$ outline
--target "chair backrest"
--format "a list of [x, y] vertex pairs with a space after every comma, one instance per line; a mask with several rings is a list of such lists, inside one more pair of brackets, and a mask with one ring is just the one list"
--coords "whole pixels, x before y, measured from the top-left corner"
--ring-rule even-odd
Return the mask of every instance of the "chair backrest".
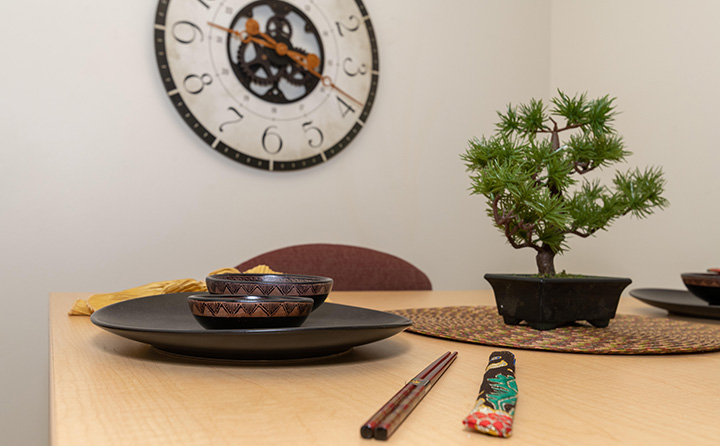
[[304, 274], [328, 277], [334, 279], [333, 290], [342, 291], [375, 290], [432, 290], [432, 285], [426, 274], [410, 263], [393, 255], [367, 248], [335, 244], [306, 244], [282, 248], [262, 254], [241, 263], [236, 267], [240, 272], [262, 264], [269, 266], [273, 270], [285, 273]]

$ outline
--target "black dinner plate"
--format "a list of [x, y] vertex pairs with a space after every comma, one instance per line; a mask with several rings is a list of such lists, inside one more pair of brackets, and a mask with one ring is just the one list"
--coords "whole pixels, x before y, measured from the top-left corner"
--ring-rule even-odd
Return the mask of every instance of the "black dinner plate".
[[711, 305], [706, 301], [695, 296], [690, 292], [685, 290], [646, 288], [630, 290], [629, 294], [643, 302], [667, 310], [671, 313], [687, 316], [715, 319], [720, 319], [720, 306], [715, 305]]
[[342, 353], [355, 347], [384, 339], [394, 335], [412, 325], [412, 321], [404, 317], [384, 312], [340, 304], [325, 303], [311, 314], [301, 327], [255, 329], [209, 330], [202, 328], [192, 315], [187, 302], [187, 296], [193, 293], [176, 293], [138, 298], [109, 305], [94, 312], [90, 318], [94, 324], [114, 334], [149, 345], [166, 352], [199, 357], [236, 359], [292, 359], [318, 357]]

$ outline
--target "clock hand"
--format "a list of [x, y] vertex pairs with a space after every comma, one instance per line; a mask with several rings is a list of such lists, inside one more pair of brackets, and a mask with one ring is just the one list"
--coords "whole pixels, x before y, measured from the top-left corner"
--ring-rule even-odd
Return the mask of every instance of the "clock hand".
[[252, 18], [248, 18], [246, 22], [246, 31], [249, 35], [253, 36], [258, 35], [273, 46], [275, 49], [278, 43], [272, 38], [268, 35], [260, 31], [260, 25], [256, 20]]
[[[246, 23], [246, 31], [243, 32], [224, 27], [211, 22], [207, 22], [208, 25], [226, 32], [234, 36], [240, 40], [244, 43], [254, 42], [271, 49], [275, 49], [276, 42], [268, 36], [267, 36], [271, 41], [266, 41], [262, 39], [254, 37], [254, 34], [251, 34], [247, 29], [248, 27]], [[249, 19], [247, 22], [254, 21], [253, 19]]]
[[[321, 82], [323, 86], [329, 87], [334, 89], [361, 107], [365, 105], [340, 88], [333, 82], [331, 76], [319, 74], [316, 70], [319, 65], [319, 57], [311, 52], [306, 56], [298, 52], [289, 49], [286, 43], [276, 41], [268, 35], [260, 31], [259, 23], [254, 19], [250, 18], [246, 21], [244, 33], [209, 22], [208, 25], [229, 33], [239, 38], [243, 43], [254, 42], [273, 50], [280, 56], [287, 56], [307, 71], [318, 78]], [[259, 35], [261, 37], [254, 37]]]
[[286, 55], [303, 68], [319, 79], [324, 86], [333, 88], [355, 103], [362, 107], [363, 103], [354, 98], [346, 92], [335, 85], [330, 76], [323, 76], [315, 70], [319, 65], [320, 61], [317, 55], [310, 53], [306, 56], [299, 53], [288, 48], [287, 44], [281, 42], [277, 42], [268, 35], [260, 31], [259, 23], [255, 19], [249, 18], [246, 22], [246, 32], [251, 36], [259, 35], [266, 42], [264, 45], [275, 50], [278, 55], [282, 56]]
[[286, 55], [307, 71], [318, 78], [324, 86], [331, 87], [358, 105], [362, 107], [363, 103], [359, 101], [337, 86], [328, 75], [323, 75], [317, 72], [316, 69], [319, 65], [319, 57], [313, 53], [310, 53], [306, 56], [294, 51], [287, 49], [286, 45], [282, 43], [278, 43], [275, 48], [275, 51], [280, 55]]
[[334, 89], [355, 103], [359, 106], [362, 107], [364, 104], [351, 96], [346, 92], [333, 83], [331, 78], [327, 75], [323, 76], [313, 70], [309, 70], [311, 73], [320, 78], [321, 81], [324, 86], [328, 86]]
[[211, 26], [226, 32], [235, 36], [241, 39], [242, 40], [243, 39], [243, 35], [241, 32], [221, 26], [209, 21], [206, 23]]

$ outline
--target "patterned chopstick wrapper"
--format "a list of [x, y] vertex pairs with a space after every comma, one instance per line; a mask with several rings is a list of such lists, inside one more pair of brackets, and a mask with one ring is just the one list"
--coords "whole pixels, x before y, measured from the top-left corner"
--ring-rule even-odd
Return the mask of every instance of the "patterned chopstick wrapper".
[[495, 351], [490, 356], [475, 405], [471, 413], [463, 420], [463, 424], [485, 434], [502, 437], [510, 437], [512, 433], [513, 417], [517, 400], [518, 390], [515, 374], [515, 356], [509, 351]]

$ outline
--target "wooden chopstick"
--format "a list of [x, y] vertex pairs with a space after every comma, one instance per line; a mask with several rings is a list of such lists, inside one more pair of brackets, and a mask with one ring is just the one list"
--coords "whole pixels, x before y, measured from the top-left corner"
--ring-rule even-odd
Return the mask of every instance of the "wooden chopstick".
[[399, 391], [368, 420], [361, 428], [361, 437], [366, 438], [375, 438], [379, 440], [387, 440], [435, 384], [457, 357], [457, 353], [448, 351], [437, 359], [417, 375]]
[[451, 354], [448, 351], [433, 362], [417, 375], [394, 395], [391, 399], [376, 412], [361, 428], [361, 436], [368, 439], [373, 437], [373, 431], [387, 415], [393, 411], [401, 401], [409, 395], [412, 390], [416, 387], [416, 383], [423, 379], [444, 359]]
[[435, 384], [457, 357], [457, 352], [454, 352], [443, 359], [428, 375], [423, 382], [417, 384], [408, 397], [402, 401], [400, 405], [387, 416], [373, 431], [374, 438], [381, 440], [387, 440], [405, 419], [415, 407], [419, 403]]

